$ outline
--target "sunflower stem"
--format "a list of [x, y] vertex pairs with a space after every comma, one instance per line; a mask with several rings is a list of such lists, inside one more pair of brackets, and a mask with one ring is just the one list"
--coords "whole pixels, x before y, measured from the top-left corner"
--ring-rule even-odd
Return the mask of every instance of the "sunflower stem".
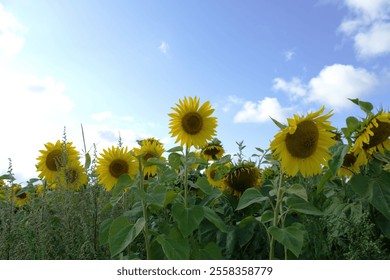
[[[282, 207], [283, 194], [282, 187], [283, 177], [283, 173], [281, 170], [279, 178], [279, 183], [277, 186], [277, 191], [276, 204], [274, 209], [273, 226], [277, 227], [279, 222], [279, 212], [281, 207]], [[275, 240], [273, 236], [272, 235], [270, 242], [270, 247], [269, 258], [270, 260], [274, 259], [275, 249]]]
[[[151, 259], [151, 254], [149, 238], [149, 234], [148, 225], [149, 215], [147, 206], [144, 200], [142, 199], [141, 198], [141, 203], [143, 211], [143, 216], [145, 221], [144, 226], [143, 232], [144, 236], [146, 253], [146, 259], [149, 260]], [[139, 186], [141, 193], [142, 191], [147, 192], [147, 189], [145, 188], [144, 179], [144, 174], [142, 164], [142, 157], [140, 156], [138, 157], [139, 165], [139, 171], [140, 181]]]
[[187, 208], [188, 208], [188, 173], [188, 159], [189, 149], [187, 145], [186, 148], [185, 156], [185, 160], [184, 169], [185, 167], [184, 174], [185, 172], [184, 177], [184, 207]]

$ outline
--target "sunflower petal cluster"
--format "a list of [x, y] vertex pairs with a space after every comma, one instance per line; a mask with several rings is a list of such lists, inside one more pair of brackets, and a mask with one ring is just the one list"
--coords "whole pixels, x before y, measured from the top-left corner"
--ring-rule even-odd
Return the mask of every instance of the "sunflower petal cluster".
[[199, 97], [185, 97], [184, 100], [180, 100], [176, 107], [172, 107], [173, 113], [168, 114], [171, 118], [169, 125], [171, 135], [176, 138], [175, 143], [180, 142], [181, 147], [182, 146], [186, 145], [188, 148], [192, 146], [199, 148], [206, 145], [207, 141], [212, 139], [212, 137], [216, 135], [217, 119], [211, 116], [214, 110], [211, 106], [209, 100], [201, 105]]
[[144, 140], [139, 141], [139, 143], [141, 147], [139, 148], [133, 148], [135, 156], [141, 156], [142, 158], [144, 175], [146, 178], [155, 176], [157, 173], [157, 166], [155, 165], [145, 165], [145, 162], [150, 158], [156, 158], [160, 160], [165, 161], [165, 159], [162, 155], [165, 151], [163, 146], [161, 142], [153, 138], [149, 138]]
[[219, 159], [223, 156], [225, 152], [223, 147], [221, 143], [217, 138], [214, 139], [201, 149], [201, 153], [204, 158], [209, 161], [211, 160], [215, 160], [214, 161]]
[[335, 129], [330, 123], [328, 119], [333, 115], [330, 110], [327, 114], [323, 114], [325, 107], [322, 107], [320, 110], [310, 113], [305, 116], [294, 115], [294, 117], [287, 119], [288, 125], [275, 135], [273, 140], [270, 145], [274, 156], [281, 161], [281, 166], [287, 175], [294, 176], [299, 172], [305, 177], [320, 174], [323, 166], [327, 166], [328, 162], [331, 157], [328, 150], [336, 141], [333, 139], [334, 133], [330, 132]]
[[239, 197], [246, 189], [251, 188], [260, 188], [262, 181], [262, 177], [260, 169], [252, 162], [246, 162], [246, 161], [231, 167], [228, 173], [224, 176], [223, 181], [223, 188], [234, 194], [234, 195]]
[[105, 151], [105, 148], [97, 159], [97, 163], [96, 172], [98, 176], [99, 180], [99, 184], [103, 184], [105, 188], [108, 192], [113, 188], [117, 181], [119, 177], [123, 174], [127, 174], [132, 178], [138, 171], [138, 166], [134, 157], [128, 149], [127, 147], [119, 147], [113, 146]]
[[72, 180], [72, 188], [77, 189], [87, 182], [85, 171], [79, 160], [79, 153], [73, 145], [72, 142], [64, 143], [58, 140], [54, 143], [49, 142], [45, 144], [45, 150], [40, 150], [41, 155], [36, 159], [38, 160], [37, 169], [40, 178], [45, 180], [49, 184], [57, 184], [59, 183], [64, 186], [68, 186], [69, 180], [65, 179], [69, 174], [69, 170], [73, 170], [72, 173], [77, 173]]

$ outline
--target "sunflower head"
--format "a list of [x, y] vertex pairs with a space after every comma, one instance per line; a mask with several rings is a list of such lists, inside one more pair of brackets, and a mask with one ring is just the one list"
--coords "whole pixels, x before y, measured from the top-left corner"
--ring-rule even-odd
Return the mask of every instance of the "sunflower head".
[[58, 140], [55, 144], [51, 143], [45, 144], [45, 150], [40, 150], [41, 155], [37, 158], [38, 162], [37, 167], [37, 171], [40, 172], [38, 176], [42, 179], [44, 179], [49, 183], [53, 183], [59, 175], [58, 171], [69, 163], [71, 163], [78, 160], [79, 155], [75, 148], [71, 142], [63, 143]]
[[212, 139], [216, 134], [217, 119], [211, 116], [214, 110], [208, 101], [200, 105], [200, 99], [197, 97], [185, 97], [184, 100], [179, 100], [179, 104], [175, 104], [178, 106], [171, 108], [175, 112], [168, 114], [171, 118], [169, 125], [171, 135], [176, 138], [175, 144], [180, 141], [180, 145], [189, 147], [193, 146], [197, 148], [206, 145], [207, 141]]
[[61, 168], [60, 173], [60, 177], [59, 184], [67, 189], [74, 190], [79, 190], [83, 185], [87, 184], [88, 179], [87, 177], [85, 168], [79, 163], [81, 162], [73, 162]]
[[386, 112], [378, 112], [377, 114], [369, 118], [366, 122], [362, 130], [358, 134], [356, 138], [355, 143], [356, 149], [362, 149], [366, 151], [371, 156], [374, 152], [378, 152], [384, 154], [385, 150], [390, 150], [390, 113]]
[[352, 177], [352, 175], [359, 172], [360, 170], [360, 166], [367, 164], [368, 161], [366, 156], [366, 152], [363, 150], [358, 150], [350, 149], [350, 150], [344, 157], [343, 162], [337, 174], [341, 177]]
[[27, 204], [29, 200], [30, 196], [28, 192], [27, 191], [23, 191], [23, 188], [18, 184], [14, 184], [11, 186], [11, 190], [12, 198], [11, 198], [15, 204], [16, 207], [22, 207], [22, 206]]
[[[162, 143], [157, 140], [150, 141], [146, 139], [139, 142], [141, 146], [140, 148], [134, 148], [134, 154], [137, 156], [141, 156], [142, 158], [142, 162], [144, 163], [150, 158], [156, 158], [165, 161], [165, 158], [161, 155], [164, 153], [164, 149]], [[155, 165], [150, 165], [148, 164], [143, 166], [144, 174], [145, 177], [147, 178], [155, 176], [157, 173], [157, 166]]]
[[138, 169], [135, 159], [131, 154], [127, 147], [117, 147], [113, 146], [104, 151], [100, 155], [97, 160], [96, 172], [98, 175], [99, 183], [105, 186], [106, 190], [109, 191], [113, 188], [117, 181], [119, 177], [123, 174], [128, 174], [132, 177], [137, 173]]
[[243, 162], [237, 166], [233, 166], [230, 170], [225, 176], [223, 180], [225, 188], [232, 192], [234, 195], [239, 196], [248, 188], [260, 188], [262, 182], [262, 178], [261, 174], [260, 169], [256, 167], [254, 163], [250, 162]]
[[222, 191], [225, 189], [224, 178], [224, 177], [229, 170], [230, 168], [230, 163], [222, 165], [211, 165], [206, 168], [205, 173], [208, 181], [212, 186], [217, 187]]
[[328, 118], [332, 116], [331, 111], [323, 116], [324, 106], [319, 111], [303, 116], [294, 115], [294, 118], [288, 119], [288, 125], [275, 135], [274, 139], [271, 143], [270, 146], [273, 151], [273, 155], [281, 161], [281, 166], [287, 175], [294, 176], [299, 172], [305, 177], [321, 173], [323, 166], [327, 166], [327, 162], [331, 157], [327, 150], [335, 143], [334, 137], [334, 133], [329, 131], [336, 129], [330, 125]]
[[206, 160], [217, 160], [221, 158], [225, 152], [221, 143], [218, 139], [215, 138], [205, 146], [202, 148], [201, 152], [203, 156]]

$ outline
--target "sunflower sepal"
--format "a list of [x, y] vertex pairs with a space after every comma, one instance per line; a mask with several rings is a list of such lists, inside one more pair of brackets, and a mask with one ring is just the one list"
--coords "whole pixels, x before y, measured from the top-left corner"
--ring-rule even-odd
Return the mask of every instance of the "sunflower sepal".
[[275, 119], [271, 117], [270, 117], [272, 121], [273, 121], [276, 126], [277, 126], [282, 130], [286, 128], [287, 128], [287, 126], [281, 123]]

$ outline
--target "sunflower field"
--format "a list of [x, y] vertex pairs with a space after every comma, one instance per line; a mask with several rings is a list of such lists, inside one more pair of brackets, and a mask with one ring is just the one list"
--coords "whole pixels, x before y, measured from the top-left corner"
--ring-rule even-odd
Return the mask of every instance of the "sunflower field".
[[285, 121], [273, 120], [280, 129], [266, 148], [255, 148], [259, 152], [249, 157], [244, 156], [245, 142], [237, 142], [237, 153], [227, 155], [216, 134], [217, 120], [210, 102], [201, 103], [199, 97], [185, 97], [171, 108], [169, 129], [178, 146], [166, 149], [158, 139], [149, 138], [138, 140], [139, 147], [129, 148], [119, 139], [118, 144], [107, 148], [101, 153], [77, 150], [64, 134], [61, 140], [44, 144], [37, 157], [38, 178], [31, 179], [23, 187], [15, 181], [11, 159], [8, 172], [0, 177], [0, 259], [74, 259], [152, 259], [159, 260], [212, 259], [216, 260], [295, 259], [307, 260], [390, 259], [390, 113], [383, 109], [375, 110], [371, 103], [355, 99], [350, 100], [363, 110], [365, 117], [360, 119], [350, 115], [346, 120], [346, 127], [338, 129], [331, 124], [332, 111], [326, 111], [324, 107], [305, 115], [295, 115]]

